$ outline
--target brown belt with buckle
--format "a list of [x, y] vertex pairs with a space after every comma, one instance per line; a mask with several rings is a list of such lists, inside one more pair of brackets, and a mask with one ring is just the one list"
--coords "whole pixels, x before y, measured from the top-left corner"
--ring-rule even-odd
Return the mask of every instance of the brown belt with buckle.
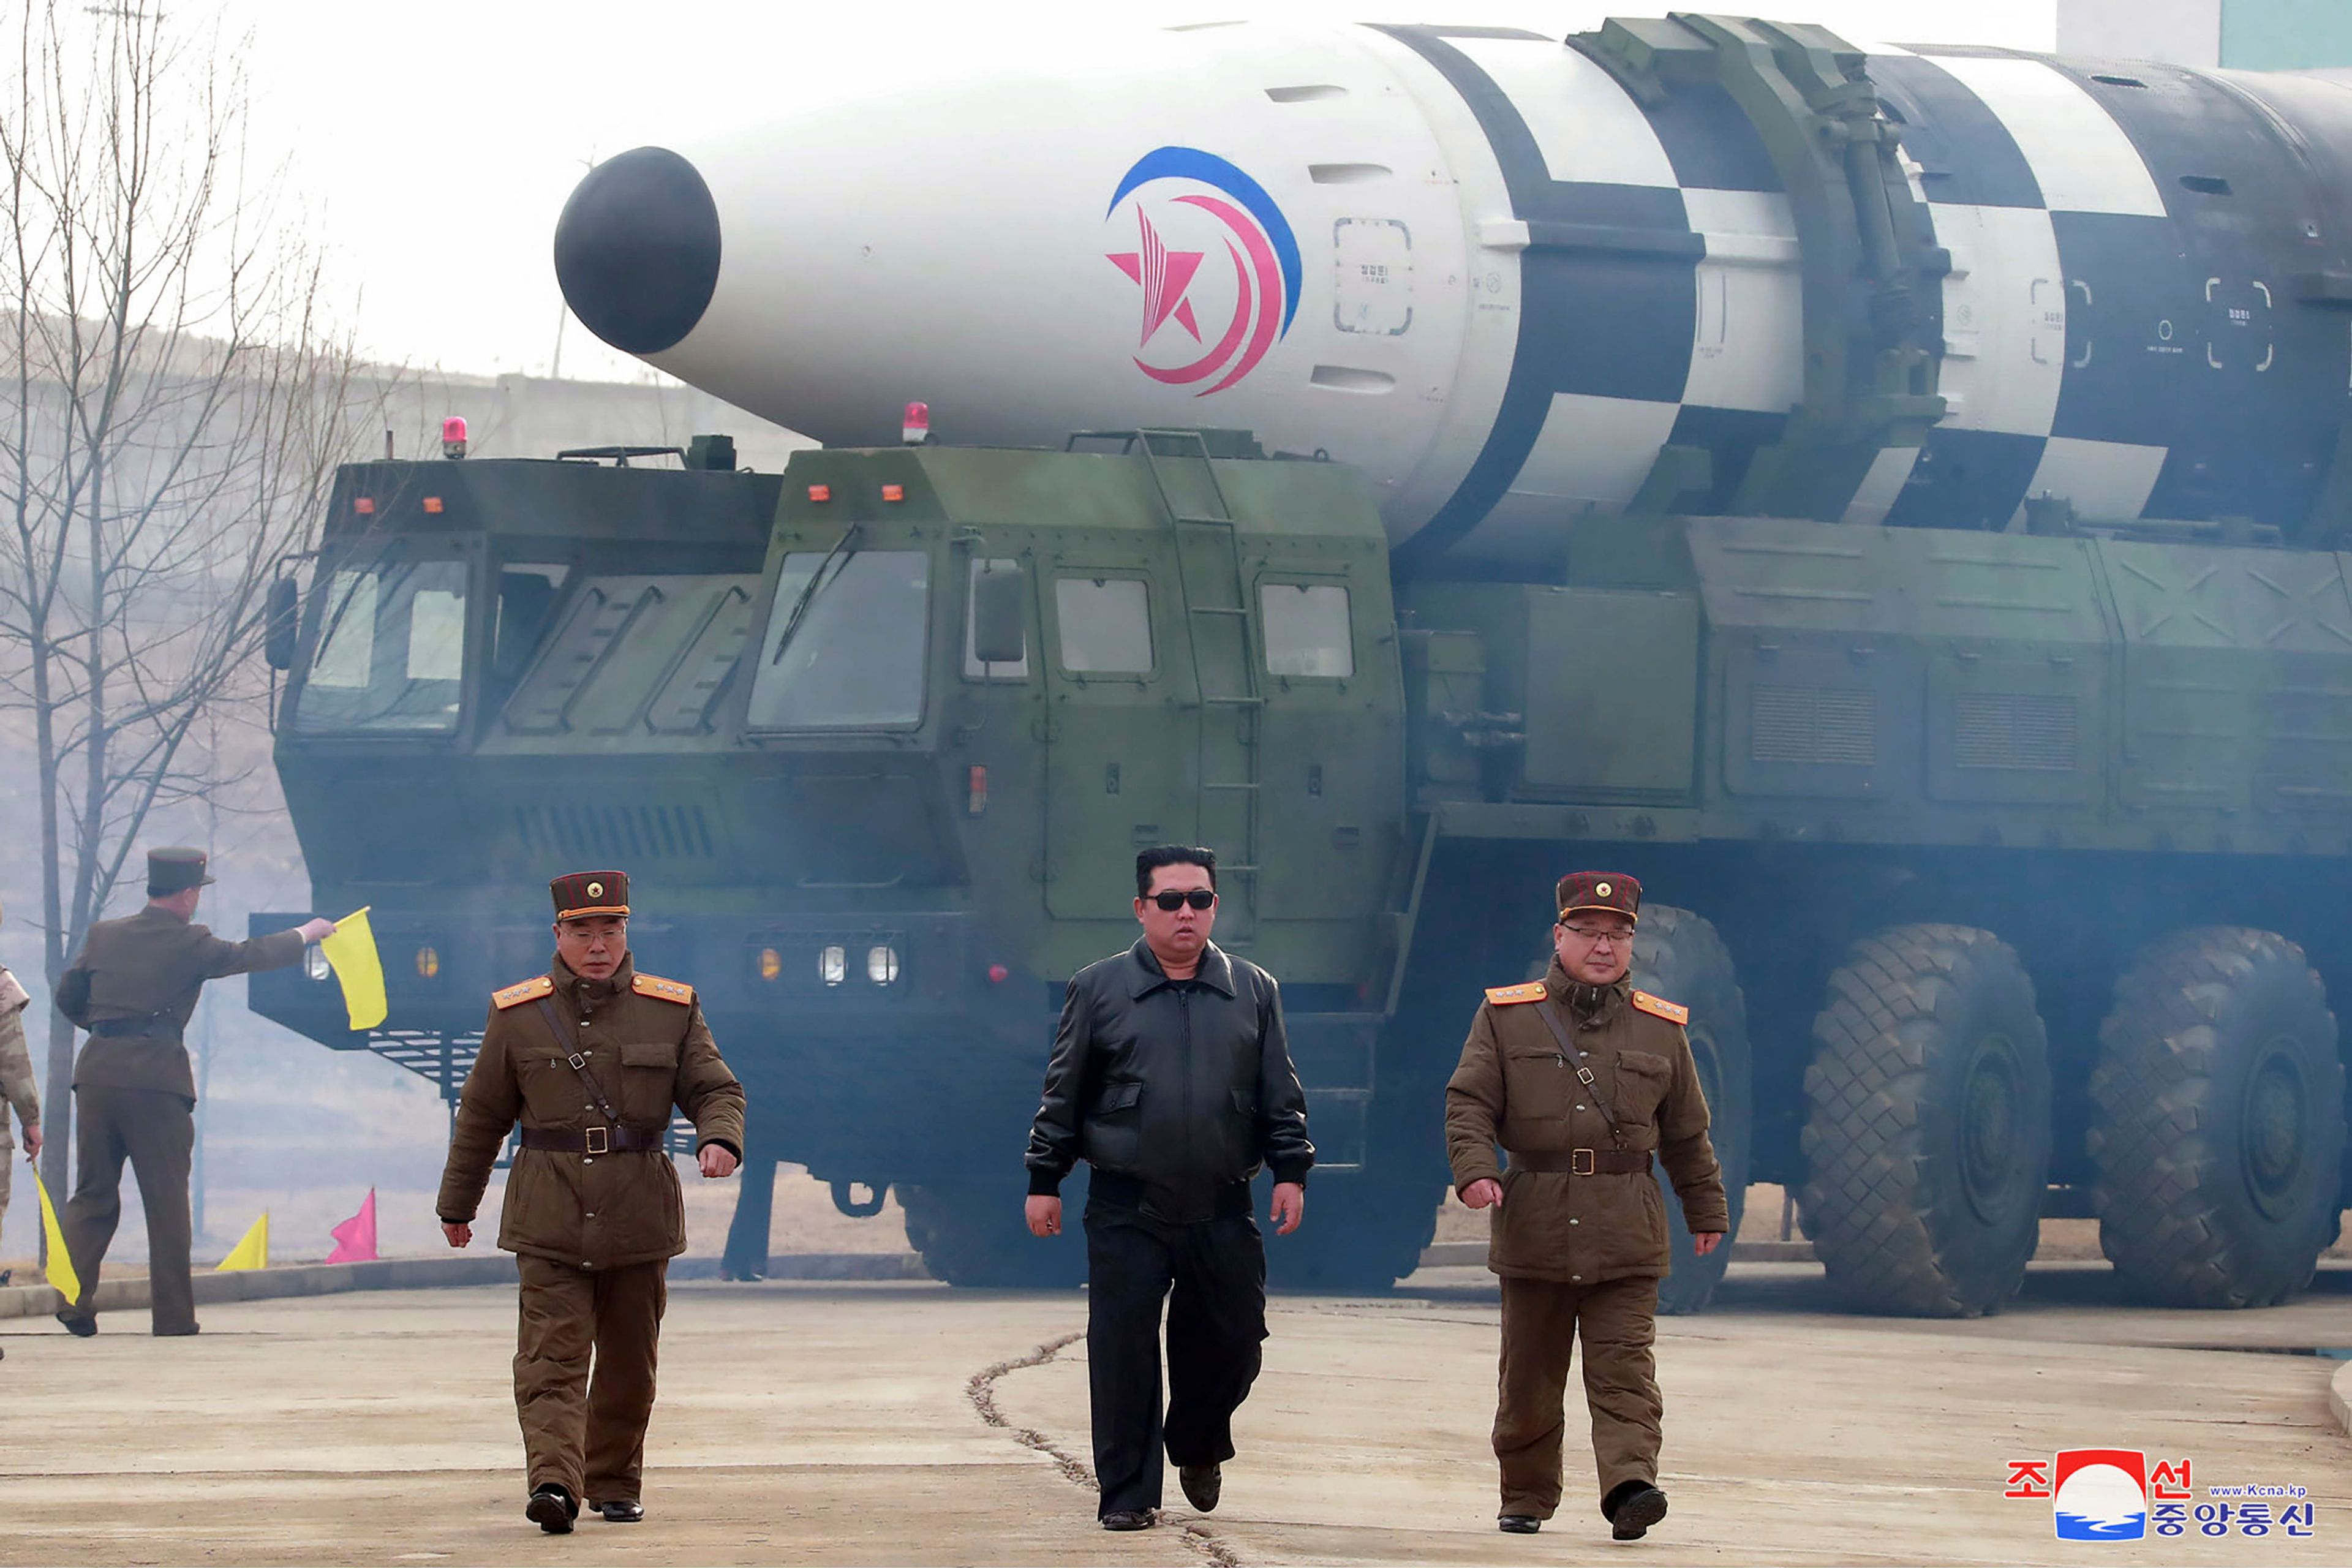
[[1651, 1170], [1652, 1153], [1644, 1151], [1598, 1150], [1580, 1148], [1569, 1151], [1507, 1152], [1510, 1166], [1529, 1171], [1581, 1175], [1602, 1173], [1642, 1173]]
[[663, 1147], [666, 1130], [623, 1125], [614, 1127], [591, 1126], [584, 1130], [525, 1127], [520, 1131], [520, 1147], [527, 1149], [591, 1155], [657, 1151]]

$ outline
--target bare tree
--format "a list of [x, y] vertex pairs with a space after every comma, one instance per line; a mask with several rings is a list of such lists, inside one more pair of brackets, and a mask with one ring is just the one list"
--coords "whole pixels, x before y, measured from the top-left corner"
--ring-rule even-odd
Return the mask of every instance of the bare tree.
[[[150, 813], [206, 788], [204, 747], [187, 744], [201, 719], [256, 698], [268, 583], [318, 516], [333, 468], [372, 422], [350, 344], [323, 323], [321, 258], [270, 204], [271, 180], [248, 179], [243, 160], [247, 85], [218, 35], [185, 36], [139, 7], [64, 7], [49, 0], [18, 17], [14, 77], [0, 105], [0, 710], [27, 728], [38, 795], [46, 969], [52, 989], [123, 878]], [[61, 1194], [68, 1166], [73, 1028], [51, 1013], [45, 1178]]]

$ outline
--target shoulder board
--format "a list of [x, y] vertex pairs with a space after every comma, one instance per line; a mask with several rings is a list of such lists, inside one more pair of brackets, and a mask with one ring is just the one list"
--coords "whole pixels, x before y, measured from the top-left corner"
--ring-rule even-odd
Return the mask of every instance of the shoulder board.
[[1489, 988], [1486, 992], [1486, 999], [1491, 1004], [1501, 1005], [1536, 1002], [1545, 999], [1548, 994], [1548, 986], [1542, 982], [1538, 981], [1508, 986]]
[[1662, 999], [1636, 989], [1631, 995], [1632, 1005], [1638, 1010], [1662, 1018], [1679, 1026], [1687, 1024], [1689, 1017], [1688, 1007]]
[[633, 976], [632, 989], [637, 994], [682, 1005], [691, 1005], [695, 998], [694, 988], [688, 984], [661, 977], [639, 973]]
[[503, 1010], [551, 994], [554, 984], [548, 975], [541, 975], [493, 993], [491, 1000], [495, 1007]]

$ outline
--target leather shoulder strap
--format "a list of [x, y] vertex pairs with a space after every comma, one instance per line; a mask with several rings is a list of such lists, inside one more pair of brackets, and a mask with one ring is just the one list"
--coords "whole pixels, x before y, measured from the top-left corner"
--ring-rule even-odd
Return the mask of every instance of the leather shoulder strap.
[[1563, 1061], [1570, 1066], [1609, 1128], [1613, 1144], [1622, 1149], [1624, 1143], [1623, 1134], [1612, 1110], [1599, 1089], [1595, 1076], [1581, 1057], [1558, 1016], [1558, 1006], [1548, 1002], [1535, 1009], [1553, 1036], [1561, 1051]]
[[546, 995], [537, 998], [538, 1007], [560, 1047], [567, 1053], [566, 1060], [607, 1122], [617, 1126], [622, 1120], [600, 1084], [587, 1069], [587, 1061], [558, 1010]]

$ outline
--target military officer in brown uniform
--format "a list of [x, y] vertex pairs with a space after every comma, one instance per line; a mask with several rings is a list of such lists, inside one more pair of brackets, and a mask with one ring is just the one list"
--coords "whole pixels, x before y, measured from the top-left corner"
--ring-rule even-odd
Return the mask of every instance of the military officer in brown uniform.
[[701, 1174], [727, 1177], [740, 1163], [746, 1096], [718, 1052], [691, 985], [635, 972], [627, 947], [628, 886], [623, 872], [594, 870], [554, 879], [556, 955], [547, 973], [494, 993], [479, 1055], [463, 1090], [436, 1209], [451, 1246], [467, 1247], [493, 1163], [518, 1120], [523, 1131], [505, 1194], [499, 1246], [517, 1254], [521, 1291], [514, 1386], [531, 1489], [525, 1514], [549, 1533], [569, 1532], [583, 1499], [610, 1522], [638, 1521], [645, 1432], [655, 1397], [656, 1360], [668, 1260], [687, 1248], [681, 1188], [663, 1144], [674, 1104], [695, 1122]]
[[98, 1331], [90, 1301], [121, 1214], [120, 1182], [126, 1159], [132, 1166], [142, 1195], [148, 1234], [152, 1333], [161, 1336], [194, 1334], [189, 1189], [196, 1089], [182, 1037], [206, 980], [291, 965], [300, 960], [305, 945], [332, 933], [334, 922], [316, 918], [299, 928], [234, 943], [192, 922], [204, 886], [211, 884], [203, 850], [163, 847], [148, 852], [148, 903], [134, 916], [95, 923], [55, 994], [59, 1012], [91, 1036], [75, 1062], [76, 1180], [62, 1222], [67, 1246], [84, 1293], [57, 1316], [73, 1333], [85, 1338]]
[[[23, 1028], [23, 1020], [31, 998], [5, 965], [0, 965], [0, 1220], [4, 1220], [10, 1196], [11, 1178], [9, 1157], [15, 1150], [6, 1112], [13, 1107], [21, 1124], [27, 1161], [37, 1158], [42, 1144], [39, 1102], [35, 1075]], [[7, 1271], [0, 1270], [0, 1284], [7, 1283]]]
[[[1489, 1267], [1501, 1277], [1501, 1369], [1493, 1444], [1501, 1468], [1500, 1529], [1529, 1534], [1554, 1513], [1562, 1493], [1563, 1390], [1579, 1337], [1603, 1514], [1618, 1540], [1638, 1539], [1667, 1511], [1656, 1481], [1662, 1406], [1652, 1351], [1659, 1279], [1668, 1271], [1668, 1231], [1662, 1196], [1650, 1174], [1653, 1153], [1664, 1164], [1701, 1256], [1718, 1246], [1728, 1225], [1727, 1200], [1681, 1006], [1631, 988], [1626, 982], [1642, 889], [1630, 876], [1576, 872], [1557, 884], [1554, 960], [1544, 981], [1488, 990], [1447, 1089], [1446, 1133], [1455, 1189], [1471, 1207], [1495, 1206]], [[1508, 1152], [1508, 1170], [1497, 1169], [1496, 1144]]]

